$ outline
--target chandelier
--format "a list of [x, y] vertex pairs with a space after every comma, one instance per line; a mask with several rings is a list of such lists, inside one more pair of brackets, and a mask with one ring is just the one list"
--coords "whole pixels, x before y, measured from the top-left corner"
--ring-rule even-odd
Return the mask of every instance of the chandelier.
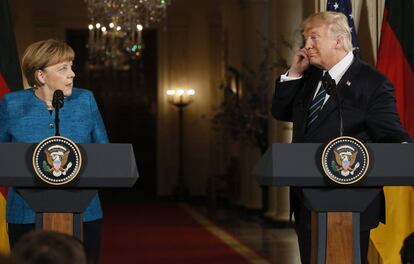
[[170, 4], [170, 0], [85, 0], [88, 11], [88, 16], [91, 22], [88, 27], [89, 31], [88, 48], [89, 53], [88, 66], [89, 69], [112, 68], [120, 70], [129, 70], [131, 62], [137, 59], [141, 56], [144, 46], [142, 39], [142, 30], [160, 21], [166, 14], [166, 7]]

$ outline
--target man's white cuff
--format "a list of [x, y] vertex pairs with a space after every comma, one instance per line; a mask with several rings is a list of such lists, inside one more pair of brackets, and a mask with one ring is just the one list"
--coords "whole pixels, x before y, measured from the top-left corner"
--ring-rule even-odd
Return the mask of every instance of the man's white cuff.
[[300, 79], [303, 77], [301, 76], [298, 77], [288, 76], [288, 70], [286, 73], [281, 75], [280, 80], [280, 82], [282, 82], [296, 80]]

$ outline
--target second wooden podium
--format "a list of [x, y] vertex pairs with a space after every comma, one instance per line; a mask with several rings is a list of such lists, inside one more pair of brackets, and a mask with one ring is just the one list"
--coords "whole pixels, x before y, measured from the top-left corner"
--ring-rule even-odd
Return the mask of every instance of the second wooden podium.
[[320, 162], [321, 144], [311, 143], [296, 143], [294, 144], [273, 144], [256, 165], [253, 172], [256, 176], [259, 183], [263, 185], [274, 186], [293, 186], [302, 187], [305, 205], [313, 211], [312, 222], [312, 263], [322, 264], [327, 263], [344, 264], [353, 263], [360, 264], [360, 213], [364, 211], [381, 190], [382, 186], [414, 186], [414, 172], [412, 168], [412, 163], [414, 159], [414, 144], [402, 144], [372, 143], [366, 145], [371, 155], [371, 167], [364, 179], [351, 186], [340, 185], [333, 182], [322, 174]]

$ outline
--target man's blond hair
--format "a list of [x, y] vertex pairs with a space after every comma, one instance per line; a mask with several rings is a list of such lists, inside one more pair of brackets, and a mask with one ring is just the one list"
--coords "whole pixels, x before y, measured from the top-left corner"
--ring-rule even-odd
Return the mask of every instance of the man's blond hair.
[[306, 31], [308, 28], [321, 25], [326, 25], [328, 28], [328, 33], [335, 37], [343, 37], [344, 48], [346, 52], [353, 51], [351, 30], [348, 24], [347, 17], [342, 13], [330, 11], [326, 11], [324, 12], [320, 12], [312, 15], [305, 19], [302, 23], [301, 27], [302, 31]]
[[35, 87], [41, 85], [35, 74], [37, 70], [42, 70], [47, 67], [54, 65], [61, 62], [68, 61], [73, 61], [75, 54], [73, 50], [69, 45], [64, 42], [59, 41], [54, 39], [50, 39], [46, 40], [40, 41], [30, 44], [24, 53], [22, 60], [22, 71], [26, 78], [29, 85]]

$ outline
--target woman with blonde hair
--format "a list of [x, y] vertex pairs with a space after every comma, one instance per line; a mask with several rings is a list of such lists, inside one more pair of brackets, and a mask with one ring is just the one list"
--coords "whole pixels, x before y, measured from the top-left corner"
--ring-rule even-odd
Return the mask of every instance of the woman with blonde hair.
[[[48, 137], [55, 135], [54, 121], [55, 117], [55, 110], [52, 105], [53, 94], [57, 90], [63, 91], [64, 97], [64, 107], [60, 109], [60, 134], [78, 143], [108, 143], [108, 139], [104, 124], [93, 95], [90, 91], [72, 87], [75, 75], [71, 67], [75, 56], [73, 49], [65, 43], [54, 39], [49, 39], [32, 43], [25, 51], [22, 61], [22, 70], [31, 88], [6, 94], [0, 104], [0, 142], [14, 142], [37, 143]], [[15, 244], [20, 237], [34, 229], [35, 213], [14, 188], [9, 188], [7, 200], [7, 220], [9, 227], [8, 231], [11, 247]], [[100, 244], [102, 211], [98, 195], [96, 195], [83, 213], [84, 241], [87, 250], [97, 261], [99, 254]]]

